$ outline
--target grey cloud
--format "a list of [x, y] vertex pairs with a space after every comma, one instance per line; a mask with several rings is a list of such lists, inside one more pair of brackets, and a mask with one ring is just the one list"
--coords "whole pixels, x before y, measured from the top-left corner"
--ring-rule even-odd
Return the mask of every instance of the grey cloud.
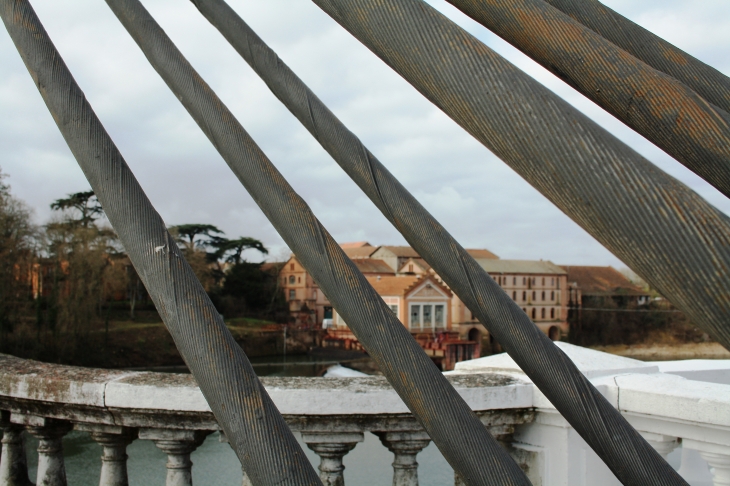
[[[228, 1], [417, 197], [466, 246], [488, 248], [504, 258], [550, 259], [560, 263], [622, 264], [505, 165], [451, 121], [308, 0]], [[143, 56], [103, 2], [32, 0], [35, 7], [74, 75], [163, 218], [170, 224], [210, 221], [232, 236], [247, 235], [262, 239], [279, 256], [286, 246], [209, 143]], [[146, 0], [142, 1], [331, 232], [340, 241], [367, 240], [372, 243], [397, 244], [405, 241], [394, 229], [189, 2], [178, 0]], [[34, 207], [41, 222], [49, 216], [48, 204], [55, 199], [88, 186], [55, 127], [4, 29], [0, 34], [0, 167], [8, 174], [15, 193]], [[609, 0], [605, 3], [729, 74], [730, 58], [725, 51], [730, 42], [730, 7], [725, 1], [687, 2]], [[730, 212], [728, 201], [694, 175], [521, 54], [441, 0], [429, 2], [496, 50], [724, 211]]]

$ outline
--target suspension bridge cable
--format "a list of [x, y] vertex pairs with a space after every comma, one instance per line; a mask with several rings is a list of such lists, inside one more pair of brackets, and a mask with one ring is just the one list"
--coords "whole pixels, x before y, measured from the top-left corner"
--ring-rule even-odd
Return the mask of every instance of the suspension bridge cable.
[[408, 407], [423, 426], [454, 469], [472, 485], [504, 484], [515, 485], [528, 485], [529, 481], [519, 467], [491, 435], [381, 298], [316, 218], [305, 202], [290, 186], [223, 103], [200, 77], [138, 0], [107, 0], [108, 4], [156, 70], [211, 141], [270, 221], [346, 322]]
[[582, 375], [568, 358], [547, 338], [474, 260], [386, 169], [317, 97], [223, 0], [192, 0], [201, 12], [226, 38], [267, 84], [272, 91], [291, 111], [361, 188], [415, 249], [436, 271], [483, 323], [563, 415], [568, 419], [594, 449], [612, 468], [625, 470], [624, 477], [633, 475], [633, 484], [683, 484], [660, 457]]
[[675, 305], [687, 313], [691, 320], [725, 346], [730, 349], [730, 328], [727, 317], [730, 312], [730, 219], [680, 182], [662, 171], [570, 105], [490, 49], [421, 0], [312, 0], [431, 101], [507, 164]]
[[67, 143], [100, 201], [181, 354], [192, 373], [219, 423], [229, 438], [244, 468], [256, 484], [316, 485], [321, 483], [309, 461], [256, 375], [248, 359], [230, 333], [156, 211], [75, 81], [27, 0], [0, 0], [0, 15], [28, 70]]
[[705, 99], [676, 79], [651, 67], [549, 4], [542, 0], [514, 0], [507, 2], [496, 0], [447, 0], [454, 6], [520, 50], [584, 95], [656, 145], [711, 184], [726, 196], [730, 196], [730, 114], [708, 103]]
[[730, 112], [730, 79], [719, 71], [695, 58], [668, 42], [605, 6], [597, 0], [543, 0], [594, 31], [647, 64], [675, 78], [691, 88], [710, 102], [726, 112]]

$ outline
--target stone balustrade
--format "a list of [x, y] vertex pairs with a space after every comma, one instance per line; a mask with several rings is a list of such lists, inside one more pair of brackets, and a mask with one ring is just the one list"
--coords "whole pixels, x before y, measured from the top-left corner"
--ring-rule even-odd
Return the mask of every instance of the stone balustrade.
[[[167, 485], [192, 485], [191, 454], [209, 434], [220, 429], [191, 375], [87, 369], [47, 364], [0, 355], [0, 427], [3, 432], [0, 466], [0, 486], [30, 485], [24, 446], [25, 433], [38, 439], [37, 485], [66, 485], [62, 440], [72, 430], [87, 432], [102, 448], [99, 485], [127, 486], [127, 446], [136, 440], [148, 440], [166, 454]], [[663, 456], [676, 459], [676, 467], [692, 486], [730, 485], [730, 363], [724, 361], [702, 362], [646, 363], [557, 343], [607, 398]], [[372, 432], [392, 455], [393, 485], [418, 485], [418, 455], [431, 441], [383, 377], [343, 378], [262, 378], [262, 382], [291, 428], [300, 434], [303, 442], [318, 455], [320, 476], [324, 485], [345, 485], [343, 458], [363, 441], [366, 432]], [[614, 476], [506, 354], [459, 363], [454, 371], [445, 374], [460, 394], [527, 473], [533, 484], [554, 486], [619, 485]], [[244, 471], [243, 486], [251, 484]], [[457, 476], [453, 484], [464, 484]]]
[[[24, 430], [39, 440], [37, 485], [61, 486], [66, 484], [62, 439], [71, 430], [87, 432], [102, 448], [99, 484], [103, 486], [127, 486], [127, 447], [133, 440], [150, 440], [167, 455], [167, 485], [178, 486], [192, 485], [190, 456], [208, 434], [220, 430], [192, 375], [88, 369], [48, 364], [0, 355], [0, 427], [4, 431], [0, 464], [0, 486], [30, 485], [22, 435]], [[430, 439], [383, 377], [359, 378], [262, 378], [264, 385], [291, 428], [300, 433], [304, 443], [320, 457], [319, 472], [324, 485], [344, 485], [343, 457], [363, 440], [365, 432], [373, 432], [393, 455], [393, 485], [418, 485], [417, 454], [430, 443]], [[454, 386], [478, 414], [486, 427], [507, 444], [516, 427], [533, 420], [531, 387], [504, 375], [492, 373], [450, 377]], [[251, 484], [244, 472], [243, 485]]]

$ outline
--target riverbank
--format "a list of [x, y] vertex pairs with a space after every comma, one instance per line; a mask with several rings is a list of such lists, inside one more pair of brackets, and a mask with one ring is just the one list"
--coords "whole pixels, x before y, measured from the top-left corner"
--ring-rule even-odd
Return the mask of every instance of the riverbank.
[[718, 343], [685, 343], [683, 344], [647, 344], [625, 345], [593, 346], [590, 348], [600, 351], [620, 356], [646, 361], [665, 361], [695, 359], [730, 359], [730, 352]]

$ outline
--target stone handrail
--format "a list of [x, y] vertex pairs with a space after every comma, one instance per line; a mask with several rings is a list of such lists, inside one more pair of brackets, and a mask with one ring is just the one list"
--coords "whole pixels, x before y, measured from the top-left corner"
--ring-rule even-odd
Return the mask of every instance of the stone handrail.
[[[39, 460], [37, 484], [65, 485], [65, 475], [61, 438], [72, 429], [88, 432], [103, 448], [100, 485], [127, 485], [126, 446], [137, 438], [151, 440], [168, 455], [167, 485], [192, 485], [190, 455], [209, 432], [220, 430], [192, 375], [91, 369], [49, 364], [0, 355], [0, 424], [4, 431], [2, 457], [0, 461], [0, 486], [29, 484], [20, 434], [25, 430], [39, 438]], [[374, 432], [394, 455], [394, 485], [418, 485], [416, 454], [430, 443], [430, 439], [383, 377], [347, 378], [283, 378], [263, 377], [262, 382], [292, 429], [301, 433], [303, 441], [321, 457], [320, 475], [325, 485], [344, 485], [342, 458], [362, 439], [365, 431]], [[499, 372], [450, 377], [450, 381], [494, 435], [508, 443], [515, 427], [532, 421], [533, 390], [530, 384]], [[244, 484], [250, 483], [244, 473]]]
[[[29, 485], [21, 437], [24, 430], [38, 438], [38, 485], [65, 486], [65, 478], [61, 438], [71, 429], [86, 431], [103, 447], [100, 486], [126, 486], [126, 446], [136, 439], [151, 440], [168, 455], [167, 485], [192, 485], [190, 454], [210, 432], [220, 430], [192, 375], [89, 369], [48, 364], [0, 355], [0, 425], [4, 432], [0, 474], [0, 486]], [[665, 457], [680, 447], [679, 473], [692, 485], [730, 485], [730, 361], [649, 363], [614, 356], [562, 343], [556, 343], [621, 413]], [[393, 485], [418, 485], [416, 456], [431, 440], [383, 377], [343, 378], [262, 378], [262, 382], [289, 425], [320, 458], [320, 476], [325, 485], [344, 485], [343, 457], [364, 439], [364, 432], [373, 432], [393, 454]], [[533, 484], [556, 486], [619, 485], [615, 477], [508, 356], [504, 354], [461, 363], [446, 375], [453, 386], [525, 470]], [[244, 486], [249, 483], [244, 471]]]

